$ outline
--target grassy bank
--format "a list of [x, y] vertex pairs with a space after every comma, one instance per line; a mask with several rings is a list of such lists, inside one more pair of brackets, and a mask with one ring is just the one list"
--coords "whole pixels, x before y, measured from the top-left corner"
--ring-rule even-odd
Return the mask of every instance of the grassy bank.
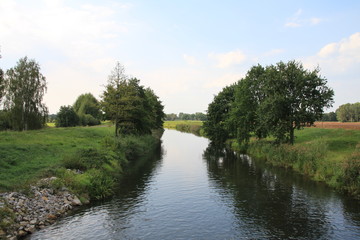
[[156, 139], [151, 136], [135, 137], [130, 136], [125, 138], [116, 139], [112, 136], [115, 128], [104, 126], [102, 127], [47, 128], [41, 130], [18, 132], [9, 131], [0, 133], [0, 191], [2, 192], [22, 189], [32, 183], [43, 177], [56, 175], [58, 178], [54, 187], [61, 187], [65, 186], [86, 198], [102, 198], [111, 193], [113, 183], [121, 174], [128, 161], [147, 156], [155, 147], [158, 143]]
[[177, 121], [165, 121], [164, 124], [164, 128], [173, 129], [183, 132], [185, 132], [192, 133], [199, 136], [204, 136], [204, 133], [202, 127], [203, 122], [201, 121], [193, 121], [189, 120], [189, 121], [184, 120], [181, 120]]
[[[360, 130], [331, 129], [306, 128], [296, 132], [296, 141], [294, 145], [289, 145], [285, 144], [277, 146], [272, 144], [271, 139], [267, 139], [259, 141], [254, 140], [250, 143], [248, 154], [253, 157], [266, 160], [270, 164], [292, 169], [302, 174], [310, 176], [313, 180], [322, 181], [335, 188], [341, 191], [345, 191], [357, 197], [360, 197]], [[236, 149], [240, 149], [235, 142], [232, 146]]]

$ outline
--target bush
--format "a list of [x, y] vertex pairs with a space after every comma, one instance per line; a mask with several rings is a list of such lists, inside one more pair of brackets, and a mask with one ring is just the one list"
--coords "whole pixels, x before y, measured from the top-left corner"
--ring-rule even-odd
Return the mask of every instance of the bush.
[[7, 111], [3, 110], [1, 111], [0, 112], [0, 131], [4, 130], [11, 129], [11, 113]]
[[360, 144], [358, 144], [355, 151], [349, 159], [345, 162], [344, 167], [344, 173], [342, 179], [341, 179], [344, 186], [344, 189], [355, 196], [360, 197]]
[[130, 161], [150, 155], [153, 151], [155, 147], [156, 144], [158, 143], [155, 138], [154, 138], [150, 135], [137, 136], [133, 136], [129, 135], [130, 136], [124, 136], [115, 140], [115, 148], [117, 152], [122, 152], [125, 154], [125, 158], [129, 161]]
[[57, 118], [55, 124], [56, 127], [73, 127], [79, 125], [79, 118], [75, 111], [74, 111], [73, 107], [69, 106], [61, 106], [59, 111], [57, 114]]
[[100, 151], [95, 148], [91, 148], [87, 149], [80, 149], [76, 151], [74, 155], [70, 156], [64, 158], [62, 163], [65, 168], [76, 169], [84, 171], [93, 168], [101, 168], [103, 164], [109, 163], [109, 162], [115, 158], [114, 153], [111, 151]]
[[96, 118], [89, 114], [84, 114], [86, 115], [82, 115], [78, 118], [80, 119], [80, 124], [84, 126], [91, 126], [100, 125], [100, 120], [96, 119]]

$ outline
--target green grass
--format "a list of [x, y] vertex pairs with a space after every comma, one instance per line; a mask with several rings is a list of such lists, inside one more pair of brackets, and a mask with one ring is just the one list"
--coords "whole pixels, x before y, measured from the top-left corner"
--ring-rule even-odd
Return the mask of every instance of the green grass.
[[185, 120], [178, 120], [174, 121], [165, 121], [164, 124], [164, 128], [172, 129], [176, 129], [176, 126], [182, 124], [189, 125], [193, 125], [202, 126], [203, 122], [201, 121]]
[[29, 183], [52, 172], [56, 168], [60, 166], [65, 156], [74, 154], [77, 150], [87, 148], [102, 148], [103, 140], [106, 136], [112, 136], [114, 131], [113, 127], [76, 127], [74, 128], [45, 128], [41, 130], [37, 130], [22, 132], [18, 132], [10, 131], [0, 132], [0, 191], [6, 191], [20, 188]]
[[295, 133], [296, 137], [294, 146], [285, 144], [278, 146], [271, 144], [271, 139], [267, 139], [259, 141], [251, 140], [248, 152], [251, 156], [264, 159], [270, 164], [293, 169], [298, 172], [311, 177], [315, 180], [322, 181], [333, 187], [343, 191], [346, 191], [355, 196], [360, 198], [360, 130], [331, 129], [306, 128]]

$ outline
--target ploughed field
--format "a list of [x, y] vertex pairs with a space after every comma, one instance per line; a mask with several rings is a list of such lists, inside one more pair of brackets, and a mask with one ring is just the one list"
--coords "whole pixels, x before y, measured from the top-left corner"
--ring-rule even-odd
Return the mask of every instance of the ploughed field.
[[360, 130], [360, 122], [315, 122], [314, 126], [312, 127], [321, 128], [333, 129], [338, 128], [345, 129]]

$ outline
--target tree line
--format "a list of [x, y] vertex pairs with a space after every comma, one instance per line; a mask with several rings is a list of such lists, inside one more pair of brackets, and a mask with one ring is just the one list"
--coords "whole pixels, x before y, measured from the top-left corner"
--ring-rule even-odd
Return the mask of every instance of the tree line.
[[[154, 129], [162, 129], [165, 116], [163, 111], [164, 107], [158, 97], [151, 88], [146, 88], [140, 84], [140, 80], [126, 75], [124, 68], [118, 61], [115, 67], [108, 78], [108, 82], [99, 102], [90, 92], [80, 95], [72, 106], [68, 105], [61, 106], [59, 112], [55, 115], [50, 116], [54, 119], [56, 127], [68, 127], [81, 125], [85, 126], [99, 125], [101, 120], [111, 120], [115, 126], [115, 135], [125, 134], [138, 135], [149, 134]], [[48, 110], [46, 106], [43, 102], [43, 97], [47, 89], [47, 84], [45, 76], [43, 76], [40, 70], [40, 66], [35, 60], [25, 57], [20, 59], [15, 67], [10, 69], [5, 72], [0, 68], [0, 130], [10, 129], [19, 131], [35, 129], [39, 129], [45, 126], [48, 118]]]
[[344, 104], [340, 106], [339, 107], [336, 111], [336, 116], [339, 121], [344, 122], [359, 122], [360, 120], [360, 102], [359, 102], [351, 104], [351, 103]]
[[180, 112], [178, 115], [174, 113], [166, 114], [166, 116], [165, 120], [169, 121], [182, 120], [189, 120], [202, 121], [206, 121], [207, 117], [205, 113], [199, 112], [197, 112], [192, 114]]
[[224, 87], [220, 93], [214, 97], [214, 101], [209, 104], [207, 112], [207, 121], [204, 122], [204, 129], [206, 134], [212, 142], [222, 144], [228, 139], [237, 139], [240, 145], [246, 147], [249, 142], [252, 135], [256, 136], [259, 139], [271, 136], [274, 138], [276, 143], [288, 143], [293, 144], [295, 139], [294, 130], [311, 125], [322, 116], [324, 107], [332, 107], [334, 91], [327, 86], [327, 80], [319, 75], [319, 67], [312, 71], [306, 70], [300, 62], [290, 61], [286, 63], [282, 62], [264, 67], [260, 65], [254, 66], [249, 70], [244, 78], [229, 86]]

